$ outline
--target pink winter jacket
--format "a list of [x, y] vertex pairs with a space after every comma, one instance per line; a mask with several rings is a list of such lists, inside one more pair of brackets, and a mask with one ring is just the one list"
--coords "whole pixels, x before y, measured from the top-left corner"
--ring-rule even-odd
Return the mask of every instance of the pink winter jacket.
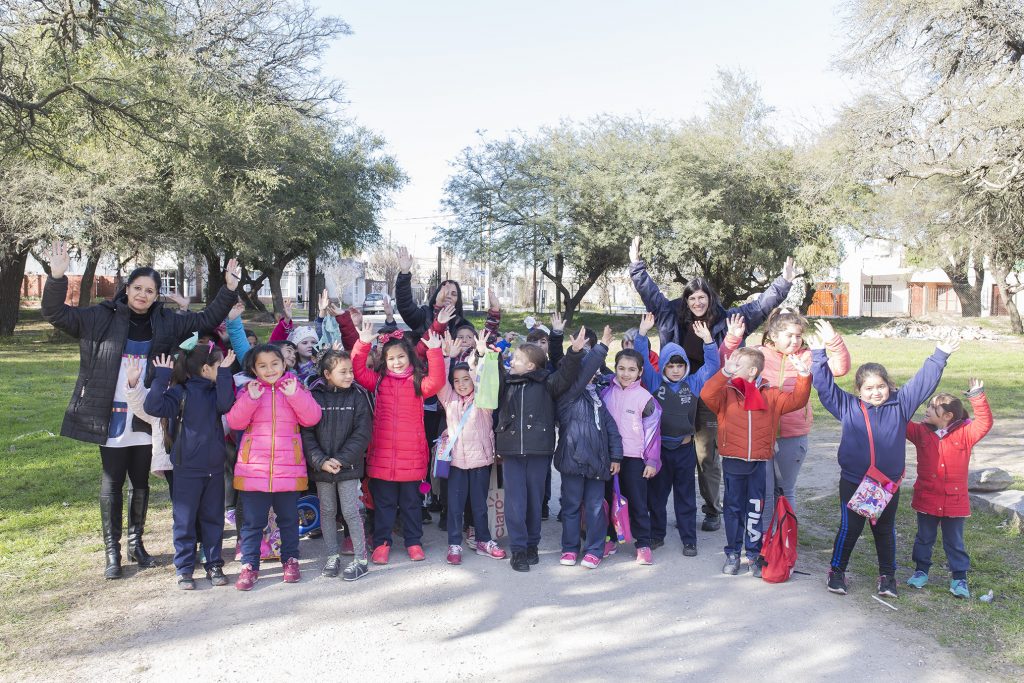
[[[494, 436], [492, 410], [476, 407], [463, 428], [452, 450], [452, 466], [463, 470], [484, 467], [492, 464], [494, 460], [495, 444]], [[438, 394], [438, 399], [445, 408], [447, 428], [449, 438], [453, 435], [463, 417], [463, 413], [473, 405], [474, 394], [464, 398], [458, 395], [447, 382]]]
[[[799, 374], [787, 357], [773, 347], [764, 345], [752, 347], [762, 352], [765, 358], [765, 366], [761, 376], [770, 387], [779, 388], [788, 393], [793, 393]], [[785, 438], [803, 436], [810, 432], [813, 421], [812, 409], [809, 403], [801, 409], [783, 414], [781, 418], [779, 436]], [[835, 338], [827, 344], [828, 363], [833, 375], [839, 377], [846, 375], [850, 370], [851, 356], [841, 336], [837, 333]], [[726, 336], [720, 348], [722, 364], [743, 341], [730, 334]], [[812, 364], [812, 352], [805, 346], [797, 355], [809, 369]]]
[[240, 389], [234, 405], [226, 415], [228, 426], [234, 430], [244, 430], [234, 471], [234, 488], [240, 491], [282, 492], [303, 491], [307, 488], [307, 468], [302, 446], [300, 427], [309, 427], [317, 424], [321, 417], [321, 409], [309, 392], [299, 381], [296, 391], [289, 397], [280, 389], [281, 382], [296, 376], [287, 372], [275, 385], [260, 382], [265, 392], [256, 400], [251, 399], [246, 385]]

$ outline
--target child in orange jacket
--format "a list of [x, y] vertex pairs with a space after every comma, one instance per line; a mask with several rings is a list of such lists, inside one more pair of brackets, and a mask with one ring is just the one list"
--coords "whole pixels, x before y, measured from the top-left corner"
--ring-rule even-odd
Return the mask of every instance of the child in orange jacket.
[[761, 568], [756, 559], [760, 553], [762, 540], [762, 517], [765, 492], [766, 462], [773, 458], [775, 441], [782, 415], [802, 408], [807, 404], [811, 386], [810, 370], [798, 356], [790, 356], [789, 361], [800, 374], [792, 393], [771, 387], [760, 377], [764, 367], [764, 354], [756, 349], [740, 348], [728, 358], [721, 372], [709, 379], [701, 391], [701, 399], [718, 417], [718, 449], [722, 457], [723, 476], [725, 483], [723, 514], [727, 538], [723, 574], [738, 575], [741, 564], [740, 553], [744, 548], [754, 577], [761, 576]]
[[968, 492], [968, 469], [972, 448], [991, 430], [993, 419], [980, 379], [971, 378], [966, 393], [976, 416], [971, 420], [959, 399], [948, 393], [937, 394], [929, 401], [923, 422], [909, 422], [906, 436], [917, 448], [917, 475], [911, 507], [917, 512], [918, 526], [912, 555], [917, 569], [906, 583], [915, 588], [922, 589], [928, 582], [933, 548], [940, 525], [943, 545], [951, 572], [950, 593], [959, 598], [970, 598], [967, 581], [970, 559], [965, 549], [963, 535], [965, 519], [971, 514]]

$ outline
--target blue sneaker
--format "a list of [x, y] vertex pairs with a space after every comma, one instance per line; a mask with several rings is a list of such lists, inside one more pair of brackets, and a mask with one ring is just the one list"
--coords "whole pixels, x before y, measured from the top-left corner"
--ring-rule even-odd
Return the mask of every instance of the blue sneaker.
[[968, 586], [966, 579], [952, 579], [950, 585], [950, 592], [956, 597], [966, 599], [970, 597]]
[[930, 576], [925, 572], [918, 570], [907, 580], [907, 584], [918, 589], [923, 589], [928, 582]]

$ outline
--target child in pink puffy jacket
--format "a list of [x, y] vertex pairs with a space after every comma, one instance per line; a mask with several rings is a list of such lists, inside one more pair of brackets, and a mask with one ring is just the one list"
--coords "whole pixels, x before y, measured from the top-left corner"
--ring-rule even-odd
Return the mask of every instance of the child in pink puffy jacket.
[[300, 494], [308, 488], [307, 469], [299, 428], [316, 425], [321, 417], [321, 408], [293, 374], [286, 371], [284, 358], [278, 346], [264, 344], [253, 348], [247, 356], [245, 372], [256, 379], [239, 392], [235, 404], [225, 417], [232, 430], [244, 430], [234, 471], [234, 486], [239, 492], [243, 516], [241, 539], [243, 565], [235, 588], [249, 591], [258, 579], [261, 539], [271, 506], [275, 511], [281, 537], [281, 557], [285, 582], [296, 583], [301, 579], [298, 562], [299, 538], [297, 505]]

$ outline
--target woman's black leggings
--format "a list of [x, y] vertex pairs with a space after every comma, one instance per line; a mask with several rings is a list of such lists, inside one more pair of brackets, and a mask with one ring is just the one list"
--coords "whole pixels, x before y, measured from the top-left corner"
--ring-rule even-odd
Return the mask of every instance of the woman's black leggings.
[[149, 485], [149, 477], [152, 455], [152, 445], [117, 447], [100, 446], [100, 452], [103, 469], [100, 493], [101, 496], [121, 495], [126, 478], [130, 479], [132, 489], [147, 489]]

